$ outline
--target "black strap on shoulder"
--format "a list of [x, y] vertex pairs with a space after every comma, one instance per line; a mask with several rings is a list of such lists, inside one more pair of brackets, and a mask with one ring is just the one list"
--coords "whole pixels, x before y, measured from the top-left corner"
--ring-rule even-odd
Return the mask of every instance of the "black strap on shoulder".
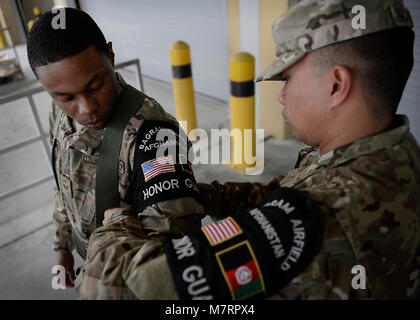
[[58, 180], [55, 163], [55, 154], [54, 150], [57, 139], [58, 132], [61, 119], [64, 113], [60, 108], [57, 109], [59, 109], [57, 118], [55, 119], [53, 131], [53, 136], [51, 152], [51, 164], [57, 189], [59, 190], [59, 185]]
[[111, 119], [105, 130], [103, 139], [99, 148], [99, 157], [97, 165], [96, 176], [95, 201], [96, 211], [96, 227], [101, 226], [104, 216], [104, 212], [108, 209], [119, 206], [118, 185], [118, 170], [120, 150], [124, 131], [130, 118], [134, 116], [138, 109], [143, 103], [145, 95], [128, 84], [123, 90], [117, 100], [114, 109]]

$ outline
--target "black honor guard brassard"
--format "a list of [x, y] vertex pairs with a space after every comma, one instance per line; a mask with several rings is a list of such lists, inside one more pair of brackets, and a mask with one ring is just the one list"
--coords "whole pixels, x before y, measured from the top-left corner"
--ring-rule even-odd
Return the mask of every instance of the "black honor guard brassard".
[[205, 226], [198, 231], [179, 239], [174, 239], [166, 242], [164, 248], [180, 299], [260, 299], [274, 294], [307, 268], [320, 250], [325, 228], [325, 219], [318, 205], [304, 192], [288, 188], [279, 188], [267, 196], [256, 208], [235, 217], [229, 217]]
[[188, 142], [187, 137], [181, 128], [168, 122], [151, 120], [146, 120], [138, 130], [136, 148], [134, 154], [133, 170], [125, 201], [133, 205], [138, 213], [142, 211], [147, 207], [157, 202], [184, 197], [192, 197], [199, 201], [199, 193], [191, 165], [188, 159]]

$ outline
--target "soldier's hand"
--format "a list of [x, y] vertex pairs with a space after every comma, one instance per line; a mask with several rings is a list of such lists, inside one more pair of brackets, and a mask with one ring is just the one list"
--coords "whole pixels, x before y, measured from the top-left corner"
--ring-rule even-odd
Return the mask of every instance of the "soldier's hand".
[[124, 208], [113, 208], [107, 209], [104, 213], [104, 217], [103, 222], [102, 222], [104, 226], [110, 221], [112, 216], [125, 215], [129, 215], [135, 217], [136, 217], [136, 215], [132, 206], [130, 205], [129, 205]]
[[58, 264], [63, 266], [65, 268], [66, 272], [66, 287], [74, 287], [75, 276], [74, 269], [74, 258], [72, 253], [63, 251], [58, 251]]
[[114, 213], [118, 211], [124, 209], [122, 208], [113, 208], [106, 210], [104, 213], [103, 225], [107, 225], [106, 224]]

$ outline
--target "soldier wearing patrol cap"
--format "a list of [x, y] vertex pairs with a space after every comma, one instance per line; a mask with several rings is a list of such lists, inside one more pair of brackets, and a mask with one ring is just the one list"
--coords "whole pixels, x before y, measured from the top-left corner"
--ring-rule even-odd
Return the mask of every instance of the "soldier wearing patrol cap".
[[[262, 298], [274, 295], [287, 299], [415, 299], [419, 297], [420, 273], [420, 151], [418, 143], [410, 132], [407, 116], [395, 114], [413, 64], [413, 49], [414, 35], [411, 17], [402, 0], [302, 0], [274, 22], [272, 30], [277, 58], [256, 81], [278, 80], [286, 82], [278, 98], [284, 108], [282, 113], [299, 139], [311, 146], [300, 152], [294, 169], [284, 177], [276, 177], [268, 185], [253, 183], [199, 184], [206, 211], [220, 220], [182, 238], [164, 241], [145, 237], [142, 228], [136, 220], [117, 214], [111, 216], [107, 224], [92, 235], [79, 291], [82, 298], [120, 298], [116, 290], [127, 287], [137, 298], [226, 299]], [[366, 14], [366, 29], [354, 27], [352, 7], [363, 6]]]

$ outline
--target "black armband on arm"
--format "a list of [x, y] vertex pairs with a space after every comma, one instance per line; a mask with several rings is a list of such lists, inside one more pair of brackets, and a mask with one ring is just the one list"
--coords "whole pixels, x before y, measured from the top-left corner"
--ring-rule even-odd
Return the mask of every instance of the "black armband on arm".
[[176, 199], [182, 197], [192, 197], [200, 202], [199, 191], [194, 176], [192, 168], [188, 158], [188, 142], [187, 137], [181, 128], [166, 121], [146, 120], [138, 130], [137, 137], [136, 148], [134, 154], [134, 158], [133, 171], [130, 180], [130, 185], [126, 196], [125, 201], [133, 206], [138, 214], [147, 207], [155, 203], [162, 201]]
[[279, 188], [267, 196], [258, 207], [234, 218], [230, 217], [203, 227], [198, 231], [182, 238], [168, 241], [164, 248], [180, 299], [232, 299], [263, 298], [275, 293], [307, 268], [321, 248], [325, 225], [325, 219], [318, 205], [304, 192], [287, 188]]

